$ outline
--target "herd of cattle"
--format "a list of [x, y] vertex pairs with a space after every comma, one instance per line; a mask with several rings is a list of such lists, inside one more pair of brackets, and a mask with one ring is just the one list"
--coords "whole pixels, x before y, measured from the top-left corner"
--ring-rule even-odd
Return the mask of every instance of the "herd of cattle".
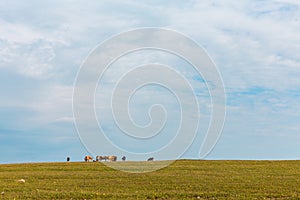
[[[88, 155], [84, 157], [84, 161], [87, 162], [93, 162], [108, 161], [117, 161], [117, 156], [111, 155], [113, 156], [96, 156], [96, 157], [95, 161], [92, 156], [88, 156]], [[153, 161], [154, 159], [155, 158], [151, 157], [146, 160], [148, 161]], [[122, 161], [126, 161], [126, 157], [124, 156], [120, 159], [122, 159]], [[68, 156], [67, 161], [70, 161], [70, 159]]]

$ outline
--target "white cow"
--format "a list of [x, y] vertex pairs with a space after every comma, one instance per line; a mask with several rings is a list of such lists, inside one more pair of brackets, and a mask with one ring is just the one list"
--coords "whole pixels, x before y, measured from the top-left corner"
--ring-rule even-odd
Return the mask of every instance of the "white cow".
[[117, 160], [117, 156], [108, 156], [108, 160], [112, 161], [116, 161]]

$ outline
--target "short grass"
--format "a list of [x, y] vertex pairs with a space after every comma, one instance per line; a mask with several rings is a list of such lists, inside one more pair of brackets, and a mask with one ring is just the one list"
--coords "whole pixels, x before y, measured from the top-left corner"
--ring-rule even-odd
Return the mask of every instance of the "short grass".
[[[0, 165], [0, 199], [300, 199], [300, 161], [202, 161], [182, 160], [175, 162], [169, 166], [154, 172], [144, 173], [128, 173], [112, 169], [101, 163], [83, 163], [79, 162], [67, 163], [48, 163], [14, 164]], [[129, 166], [131, 162], [118, 162], [114, 165], [124, 165]], [[25, 179], [25, 183], [16, 182], [19, 179]], [[153, 162], [159, 164], [159, 161]]]

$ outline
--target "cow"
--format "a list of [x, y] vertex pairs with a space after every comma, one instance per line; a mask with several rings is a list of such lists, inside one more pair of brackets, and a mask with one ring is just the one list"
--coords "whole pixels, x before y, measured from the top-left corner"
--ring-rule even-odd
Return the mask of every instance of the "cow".
[[111, 161], [116, 161], [117, 160], [117, 156], [108, 156], [108, 160]]
[[70, 157], [67, 157], [67, 162], [71, 161], [70, 160]]
[[84, 160], [86, 161], [84, 162], [88, 162], [93, 161], [93, 158], [90, 156], [85, 156]]
[[105, 161], [109, 160], [110, 161], [116, 161], [117, 160], [117, 156], [96, 156], [96, 161], [99, 162], [103, 160]]
[[155, 158], [151, 157], [146, 160], [148, 161], [154, 161], [154, 159]]
[[96, 156], [96, 161], [98, 162], [104, 160], [104, 161], [108, 160], [108, 156]]
[[125, 161], [126, 159], [126, 157], [124, 155], [122, 158], [122, 161]]

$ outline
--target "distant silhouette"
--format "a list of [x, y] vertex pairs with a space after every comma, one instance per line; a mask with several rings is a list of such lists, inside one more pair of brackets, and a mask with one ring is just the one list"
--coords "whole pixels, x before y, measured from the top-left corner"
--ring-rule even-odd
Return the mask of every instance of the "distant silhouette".
[[122, 161], [125, 161], [126, 159], [126, 157], [124, 155], [122, 158]]
[[70, 160], [70, 157], [67, 157], [67, 162], [71, 161]]
[[151, 157], [146, 160], [148, 161], [153, 161], [154, 159], [155, 158]]

